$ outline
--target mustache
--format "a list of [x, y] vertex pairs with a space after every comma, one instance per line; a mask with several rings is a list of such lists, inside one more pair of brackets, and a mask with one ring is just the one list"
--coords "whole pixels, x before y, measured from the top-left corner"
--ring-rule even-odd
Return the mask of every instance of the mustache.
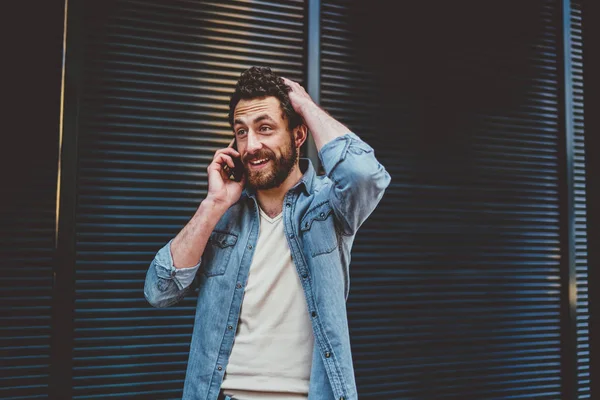
[[264, 149], [262, 149], [254, 153], [246, 153], [242, 158], [243, 163], [247, 163], [251, 161], [257, 160], [265, 158], [274, 159], [274, 153], [270, 150]]

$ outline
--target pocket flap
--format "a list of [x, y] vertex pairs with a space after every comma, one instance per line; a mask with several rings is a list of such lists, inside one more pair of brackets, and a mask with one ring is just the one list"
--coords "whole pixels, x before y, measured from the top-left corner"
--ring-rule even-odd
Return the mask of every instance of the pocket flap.
[[300, 227], [300, 231], [306, 231], [310, 229], [314, 221], [322, 221], [326, 220], [333, 211], [328, 201], [324, 203], [319, 205], [308, 211], [304, 218], [302, 219]]
[[224, 248], [235, 245], [237, 241], [237, 236], [233, 234], [221, 232], [213, 232], [209, 239], [209, 243], [213, 244], [221, 248]]

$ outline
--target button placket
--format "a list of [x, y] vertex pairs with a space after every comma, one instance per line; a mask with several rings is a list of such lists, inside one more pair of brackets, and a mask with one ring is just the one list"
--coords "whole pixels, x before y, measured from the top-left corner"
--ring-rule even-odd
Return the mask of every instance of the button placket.
[[[303, 255], [304, 254], [296, 254], [303, 251], [299, 247], [300, 245], [297, 241], [290, 242], [292, 254], [292, 258], [300, 275], [303, 279], [302, 280], [303, 291], [309, 306], [314, 302], [308, 271], [308, 264]], [[316, 329], [315, 341], [321, 342], [324, 339], [320, 336], [324, 334], [323, 328], [317, 318], [318, 315], [316, 311], [311, 311], [310, 315], [313, 319]], [[327, 351], [323, 353], [327, 360], [326, 364], [331, 368], [337, 369], [332, 363], [331, 352]], [[287, 225], [288, 229], [294, 229], [294, 223], [291, 213], [287, 217], [288, 224]], [[306, 221], [304, 225], [306, 229], [310, 226], [310, 222]], [[288, 237], [292, 238], [294, 237], [293, 233], [288, 231]], [[321, 212], [319, 216], [324, 219], [325, 213]], [[286, 198], [286, 207], [289, 208], [288, 203]], [[296, 260], [295, 253], [300, 259]], [[339, 399], [344, 400], [343, 395]], [[300, 222], [300, 227], [304, 226]]]
[[[215, 374], [222, 373], [226, 373], [223, 364], [226, 363], [231, 353], [233, 342], [233, 337], [236, 331], [235, 321], [239, 316], [239, 311], [236, 315], [231, 315], [224, 330], [223, 336], [228, 339], [222, 341], [217, 362], [222, 364], [217, 364]], [[232, 301], [232, 306], [243, 297], [243, 289], [245, 285], [244, 280], [248, 278], [242, 275], [243, 268], [240, 268], [235, 283], [234, 295]], [[248, 241], [251, 243], [255, 234], [255, 228], [252, 227], [250, 236]], [[246, 249], [252, 251], [255, 245], [247, 243]], [[243, 260], [247, 258], [249, 254], [244, 251]], [[258, 214], [256, 214], [253, 223], [257, 222]], [[253, 203], [251, 203], [252, 208], [255, 208]], [[229, 311], [232, 312], [231, 306]]]
[[[288, 231], [288, 236], [291, 240], [295, 238], [294, 230], [293, 217], [289, 211], [287, 216], [289, 222], [286, 226], [290, 231], [289, 233]], [[287, 209], [290, 209], [292, 206], [291, 202], [294, 200], [292, 195], [290, 194], [286, 194], [287, 198], [285, 200], [285, 205]], [[293, 252], [293, 249], [289, 249], [292, 250]]]

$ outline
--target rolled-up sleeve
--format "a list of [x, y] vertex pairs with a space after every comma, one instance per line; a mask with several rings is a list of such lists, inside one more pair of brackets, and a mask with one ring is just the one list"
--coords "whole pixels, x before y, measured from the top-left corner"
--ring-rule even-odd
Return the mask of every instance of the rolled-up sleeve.
[[172, 239], [158, 251], [150, 265], [147, 271], [144, 290], [144, 294], [148, 302], [155, 307], [166, 307], [178, 302], [190, 291], [197, 272], [201, 264], [201, 259], [197, 264], [192, 267], [186, 268], [176, 268], [174, 265], [170, 248]]
[[336, 138], [324, 145], [319, 152], [319, 156], [327, 176], [332, 182], [332, 190], [330, 194], [330, 202], [338, 219], [342, 222], [343, 234], [354, 234], [379, 203], [386, 189], [391, 181], [391, 177], [375, 157], [373, 148], [359, 138], [356, 134], [350, 132], [345, 135]]

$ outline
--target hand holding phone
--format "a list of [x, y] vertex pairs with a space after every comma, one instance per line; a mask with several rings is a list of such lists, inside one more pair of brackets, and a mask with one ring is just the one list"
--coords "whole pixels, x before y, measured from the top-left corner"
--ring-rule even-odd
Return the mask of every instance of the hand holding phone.
[[[244, 172], [243, 164], [240, 157], [232, 157], [234, 164], [234, 168], [230, 168], [229, 164], [224, 164], [223, 167], [224, 170], [228, 176], [229, 179], [238, 182], [242, 180]], [[234, 138], [228, 147], [233, 149], [237, 151], [237, 148], [235, 138]]]
[[228, 147], [217, 150], [214, 155], [213, 160], [207, 169], [208, 175], [208, 191], [206, 200], [210, 200], [217, 204], [228, 207], [235, 203], [240, 197], [245, 185], [245, 177], [243, 165], [240, 159], [240, 155], [235, 147], [235, 143], [233, 140]]

